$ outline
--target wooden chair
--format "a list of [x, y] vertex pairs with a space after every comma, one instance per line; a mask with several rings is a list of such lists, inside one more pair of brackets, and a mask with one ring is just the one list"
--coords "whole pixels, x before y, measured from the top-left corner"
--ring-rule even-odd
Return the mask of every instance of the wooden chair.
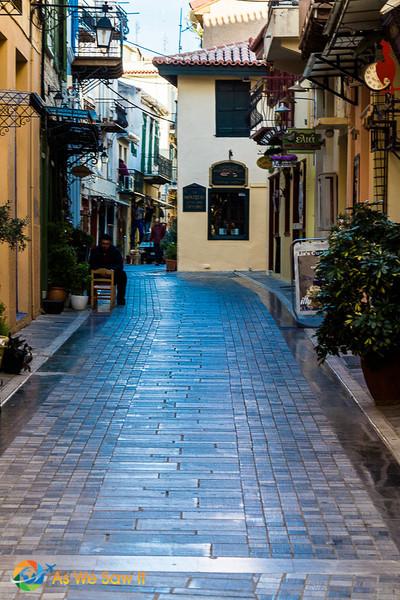
[[111, 311], [115, 304], [116, 300], [116, 296], [114, 278], [114, 271], [109, 269], [101, 268], [100, 269], [92, 270], [91, 289], [91, 304], [92, 308], [97, 310], [99, 297], [100, 299], [109, 301]]

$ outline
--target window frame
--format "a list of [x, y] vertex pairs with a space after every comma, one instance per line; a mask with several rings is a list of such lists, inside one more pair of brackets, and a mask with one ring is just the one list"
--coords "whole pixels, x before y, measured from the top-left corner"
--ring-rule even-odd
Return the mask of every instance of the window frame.
[[[250, 223], [250, 192], [248, 188], [231, 188], [233, 187], [221, 188], [216, 187], [208, 189], [207, 223], [208, 235], [208, 241], [249, 241]], [[220, 192], [233, 194], [235, 193], [244, 195], [244, 208], [245, 212], [244, 215], [245, 233], [237, 236], [228, 235], [222, 236], [216, 235], [212, 235], [211, 230], [211, 197], [213, 193], [222, 193]]]
[[[246, 82], [236, 79], [223, 80], [215, 79], [215, 137], [222, 138], [249, 138], [250, 136], [250, 82]], [[231, 126], [231, 130], [229, 133], [226, 131], [221, 131], [221, 124], [219, 121], [219, 115], [223, 112], [219, 108], [221, 100], [219, 95], [221, 92], [220, 88], [228, 84], [232, 85], [234, 84], [243, 88], [246, 87], [248, 94], [248, 104], [245, 109], [229, 109], [233, 111], [237, 110], [237, 114], [246, 113], [247, 123], [245, 132], [242, 127], [240, 131], [238, 126], [234, 127], [235, 123]]]

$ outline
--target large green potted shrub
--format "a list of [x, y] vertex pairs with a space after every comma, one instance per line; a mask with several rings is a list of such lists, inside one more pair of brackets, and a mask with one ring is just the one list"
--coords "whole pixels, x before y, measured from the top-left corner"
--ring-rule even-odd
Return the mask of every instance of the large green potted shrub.
[[77, 264], [76, 254], [73, 248], [65, 244], [61, 244], [53, 246], [49, 249], [48, 256], [48, 280], [49, 284], [48, 299], [56, 301], [65, 301], [67, 294], [71, 287], [72, 276], [76, 268]]
[[164, 252], [165, 261], [166, 265], [166, 269], [168, 272], [177, 271], [177, 226], [176, 219], [168, 229], [166, 235], [162, 241], [161, 246]]
[[72, 244], [72, 236], [73, 228], [68, 222], [61, 221], [49, 223], [47, 227], [48, 239], [48, 249], [47, 253], [48, 261], [48, 290], [47, 299], [53, 301], [64, 302], [70, 289], [71, 283], [71, 278], [77, 264], [77, 260], [76, 251]]
[[90, 269], [88, 263], [78, 263], [71, 275], [71, 305], [74, 310], [83, 310], [86, 308], [88, 301], [88, 291], [90, 283]]
[[320, 283], [320, 289], [316, 296], [320, 304], [323, 321], [317, 331], [317, 353], [321, 363], [329, 354], [336, 355], [350, 353], [360, 357], [363, 371], [369, 389], [377, 404], [392, 404], [400, 401], [400, 386], [397, 379], [400, 366], [400, 225], [366, 204], [355, 206], [351, 215], [342, 217], [329, 236], [329, 248], [322, 257], [316, 273]]

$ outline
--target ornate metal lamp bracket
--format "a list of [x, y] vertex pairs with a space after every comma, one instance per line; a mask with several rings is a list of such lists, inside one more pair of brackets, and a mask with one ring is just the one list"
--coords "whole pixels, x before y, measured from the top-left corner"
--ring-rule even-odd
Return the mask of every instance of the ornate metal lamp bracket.
[[33, 118], [40, 116], [32, 105], [32, 94], [28, 92], [22, 92], [15, 90], [0, 90], [0, 135], [4, 135], [9, 132], [10, 128], [15, 128], [23, 126]]

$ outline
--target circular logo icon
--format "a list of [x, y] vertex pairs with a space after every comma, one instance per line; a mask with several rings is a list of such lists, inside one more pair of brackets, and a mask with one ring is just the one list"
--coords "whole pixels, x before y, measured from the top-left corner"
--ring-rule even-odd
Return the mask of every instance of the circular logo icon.
[[43, 583], [46, 572], [39, 563], [33, 560], [25, 560], [21, 562], [14, 568], [13, 573], [12, 580], [21, 591], [31, 592], [39, 588]]

